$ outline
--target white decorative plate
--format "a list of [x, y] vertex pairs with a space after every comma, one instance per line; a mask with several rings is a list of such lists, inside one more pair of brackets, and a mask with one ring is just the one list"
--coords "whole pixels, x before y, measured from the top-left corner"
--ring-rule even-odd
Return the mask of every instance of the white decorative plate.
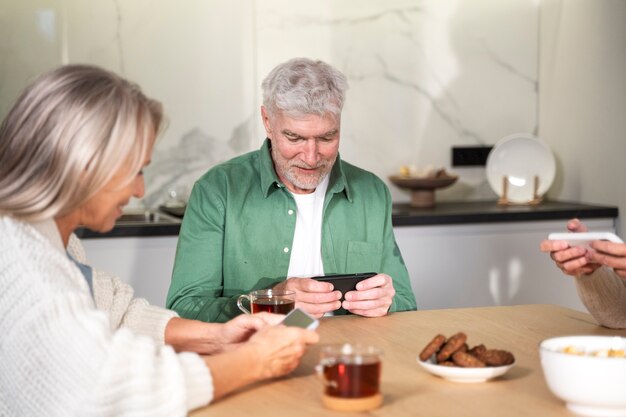
[[538, 176], [538, 198], [546, 193], [554, 181], [556, 167], [554, 155], [546, 143], [532, 134], [518, 133], [506, 137], [497, 142], [488, 156], [486, 164], [486, 173], [488, 181], [491, 187], [500, 198], [503, 194], [503, 177], [508, 176], [507, 199], [513, 203], [529, 203], [532, 199], [535, 185], [534, 177]]
[[454, 382], [472, 383], [483, 382], [495, 378], [504, 374], [516, 364], [514, 363], [509, 365], [496, 367], [472, 368], [467, 368], [436, 365], [434, 356], [426, 361], [421, 361], [418, 356], [417, 361], [427, 372]]

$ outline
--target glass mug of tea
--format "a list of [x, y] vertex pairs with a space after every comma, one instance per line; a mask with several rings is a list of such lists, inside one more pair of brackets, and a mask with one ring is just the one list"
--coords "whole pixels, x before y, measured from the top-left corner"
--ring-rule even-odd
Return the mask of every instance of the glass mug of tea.
[[382, 404], [383, 397], [380, 392], [381, 364], [382, 351], [376, 347], [356, 344], [340, 344], [338, 345], [327, 345], [321, 347], [319, 364], [316, 368], [318, 375], [324, 380], [324, 393], [322, 397], [322, 402], [327, 408], [340, 411], [365, 411], [377, 408]]
[[[283, 290], [264, 289], [262, 290], [256, 290], [249, 293], [240, 295], [237, 300], [237, 305], [240, 310], [247, 314], [253, 314], [261, 312], [267, 312], [279, 314], [287, 314], [295, 308], [295, 291]], [[243, 301], [247, 299], [250, 305], [250, 310], [243, 306]]]

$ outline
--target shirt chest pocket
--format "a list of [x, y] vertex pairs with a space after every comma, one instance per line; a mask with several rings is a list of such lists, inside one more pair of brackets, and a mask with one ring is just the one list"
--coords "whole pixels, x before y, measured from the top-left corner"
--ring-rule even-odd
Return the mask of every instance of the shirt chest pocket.
[[367, 242], [359, 241], [348, 241], [348, 247], [346, 269], [346, 273], [373, 272], [378, 272], [381, 266], [382, 256], [382, 243]]

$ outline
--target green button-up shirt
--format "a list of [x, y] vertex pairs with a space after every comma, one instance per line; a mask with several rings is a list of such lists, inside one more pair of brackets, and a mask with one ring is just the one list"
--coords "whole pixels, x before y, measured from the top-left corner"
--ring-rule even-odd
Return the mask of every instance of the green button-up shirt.
[[[276, 176], [270, 153], [271, 142], [267, 139], [259, 150], [243, 155], [212, 168], [196, 182], [193, 188], [181, 227], [178, 243], [172, 280], [167, 299], [167, 307], [176, 311], [180, 316], [198, 320], [223, 322], [241, 313], [236, 304], [237, 297], [252, 290], [270, 287], [284, 280], [288, 271], [297, 213], [295, 199]], [[338, 158], [331, 172], [323, 209], [321, 254], [325, 273], [352, 273], [373, 271], [387, 274], [392, 277], [396, 292], [390, 311], [416, 310], [416, 301], [410, 285], [408, 273], [394, 237], [391, 220], [391, 198], [387, 186], [373, 174], [342, 161]]]

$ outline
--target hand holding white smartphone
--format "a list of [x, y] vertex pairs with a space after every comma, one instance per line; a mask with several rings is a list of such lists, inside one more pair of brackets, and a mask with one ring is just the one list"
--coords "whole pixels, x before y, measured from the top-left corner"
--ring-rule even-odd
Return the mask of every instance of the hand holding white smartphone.
[[291, 326], [298, 327], [310, 330], [313, 330], [317, 328], [319, 324], [318, 320], [312, 317], [305, 312], [299, 308], [296, 308], [287, 314], [281, 323], [286, 326]]
[[604, 240], [616, 243], [625, 243], [618, 236], [611, 232], [586, 232], [584, 233], [551, 233], [548, 237], [549, 240], [559, 240], [568, 242], [570, 247], [579, 246], [584, 246], [590, 249], [590, 242], [597, 240]]

